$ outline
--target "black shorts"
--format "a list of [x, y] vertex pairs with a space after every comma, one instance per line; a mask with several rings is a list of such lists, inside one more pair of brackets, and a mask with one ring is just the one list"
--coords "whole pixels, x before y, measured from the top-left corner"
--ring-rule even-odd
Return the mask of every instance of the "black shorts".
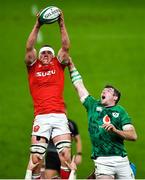
[[45, 168], [47, 169], [51, 169], [55, 170], [60, 171], [60, 167], [61, 165], [59, 157], [57, 152], [46, 152], [45, 163]]

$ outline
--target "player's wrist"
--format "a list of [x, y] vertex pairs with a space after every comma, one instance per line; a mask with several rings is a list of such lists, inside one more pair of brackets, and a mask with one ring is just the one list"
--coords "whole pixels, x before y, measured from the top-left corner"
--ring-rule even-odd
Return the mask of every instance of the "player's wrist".
[[81, 156], [82, 154], [82, 152], [76, 152], [78, 153], [76, 154]]
[[42, 24], [39, 24], [41, 23], [37, 21], [35, 25], [36, 30], [37, 29], [41, 29], [40, 28]]
[[120, 130], [116, 129], [114, 129], [114, 133], [119, 134], [120, 134]]

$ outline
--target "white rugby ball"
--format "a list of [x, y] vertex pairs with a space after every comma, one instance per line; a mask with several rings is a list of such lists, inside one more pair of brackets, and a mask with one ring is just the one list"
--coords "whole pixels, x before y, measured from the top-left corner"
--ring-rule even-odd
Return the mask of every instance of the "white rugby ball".
[[38, 19], [41, 24], [50, 24], [55, 22], [59, 19], [60, 13], [60, 12], [59, 8], [58, 8], [54, 6], [50, 6], [46, 8], [41, 11], [39, 15], [39, 19]]

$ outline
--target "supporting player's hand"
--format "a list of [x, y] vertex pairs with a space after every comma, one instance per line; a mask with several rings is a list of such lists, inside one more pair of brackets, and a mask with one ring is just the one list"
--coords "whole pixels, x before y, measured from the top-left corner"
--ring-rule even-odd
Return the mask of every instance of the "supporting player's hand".
[[102, 126], [106, 131], [111, 132], [116, 132], [116, 130], [117, 130], [113, 124], [103, 124], [103, 126]]
[[76, 172], [77, 168], [75, 161], [75, 156], [73, 156], [71, 163], [69, 163], [65, 161], [66, 164], [70, 170], [75, 170]]
[[29, 170], [33, 170], [39, 163], [33, 163], [32, 159], [32, 155], [30, 155], [29, 163], [28, 164], [28, 168]]

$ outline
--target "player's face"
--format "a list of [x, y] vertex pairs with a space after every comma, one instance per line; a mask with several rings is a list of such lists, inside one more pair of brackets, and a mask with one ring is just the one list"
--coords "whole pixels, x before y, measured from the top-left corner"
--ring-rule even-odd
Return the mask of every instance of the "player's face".
[[101, 102], [103, 105], [107, 107], [108, 106], [114, 106], [115, 105], [115, 101], [117, 97], [115, 96], [114, 95], [114, 89], [110, 88], [104, 88], [101, 94]]
[[50, 63], [50, 62], [53, 57], [53, 56], [52, 52], [48, 51], [44, 51], [42, 52], [41, 52], [40, 56], [40, 60], [42, 63], [42, 64], [46, 65]]

